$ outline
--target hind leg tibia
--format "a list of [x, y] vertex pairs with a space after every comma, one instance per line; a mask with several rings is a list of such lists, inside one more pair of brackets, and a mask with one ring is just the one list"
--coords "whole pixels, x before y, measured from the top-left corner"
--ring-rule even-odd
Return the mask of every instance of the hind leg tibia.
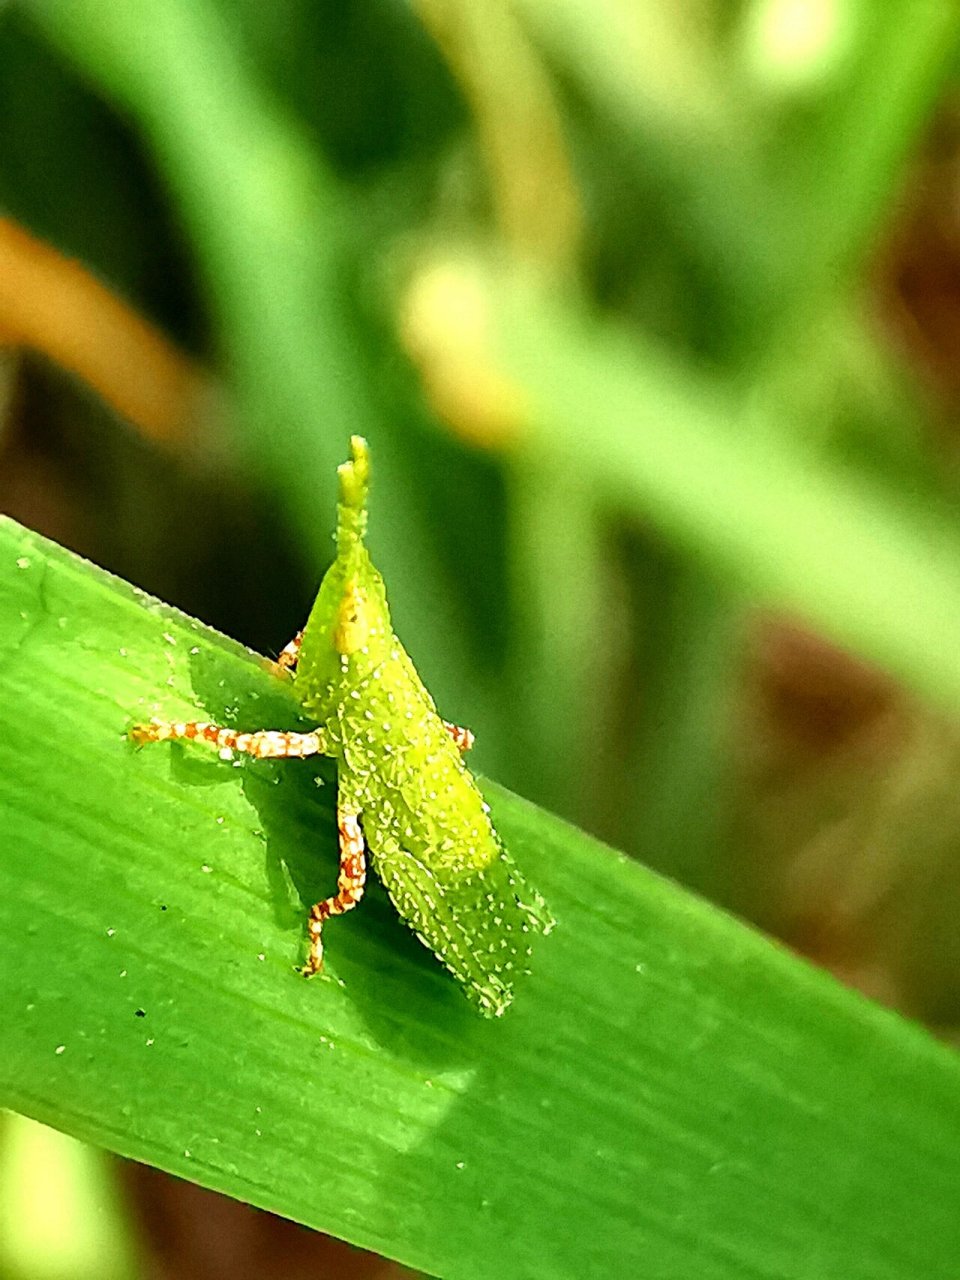
[[323, 966], [322, 928], [324, 923], [330, 916], [341, 915], [354, 908], [363, 896], [366, 874], [365, 842], [356, 814], [338, 810], [338, 820], [340, 859], [337, 893], [313, 906], [310, 912], [308, 927], [310, 941], [307, 960], [302, 970], [305, 976], [311, 976], [321, 971]]

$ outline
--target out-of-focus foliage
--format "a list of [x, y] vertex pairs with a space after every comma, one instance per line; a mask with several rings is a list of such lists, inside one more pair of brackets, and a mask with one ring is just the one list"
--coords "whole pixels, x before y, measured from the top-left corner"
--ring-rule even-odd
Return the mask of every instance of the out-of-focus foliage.
[[105, 1154], [16, 1114], [2, 1113], [0, 1117], [0, 1256], [0, 1274], [13, 1280], [124, 1280], [133, 1275], [131, 1246]]

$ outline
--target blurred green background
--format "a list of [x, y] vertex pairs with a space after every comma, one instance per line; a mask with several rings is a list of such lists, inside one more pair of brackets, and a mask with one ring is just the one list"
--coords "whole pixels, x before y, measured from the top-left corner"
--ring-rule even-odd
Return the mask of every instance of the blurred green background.
[[[303, 621], [332, 549], [334, 469], [352, 432], [370, 438], [376, 470], [370, 544], [389, 586], [396, 625], [445, 716], [473, 727], [482, 771], [759, 924], [861, 989], [952, 1036], [960, 1018], [958, 664], [957, 410], [960, 405], [960, 178], [957, 79], [960, 12], [938, 0], [671, 0], [649, 6], [610, 0], [153, 0], [137, 5], [0, 3], [0, 492], [1, 509], [263, 652], [276, 654]], [[91, 1242], [80, 1232], [74, 1261], [2, 1260], [13, 1276], [119, 1275], [129, 1262], [87, 1264]], [[8, 1159], [27, 1159], [4, 1131]]]

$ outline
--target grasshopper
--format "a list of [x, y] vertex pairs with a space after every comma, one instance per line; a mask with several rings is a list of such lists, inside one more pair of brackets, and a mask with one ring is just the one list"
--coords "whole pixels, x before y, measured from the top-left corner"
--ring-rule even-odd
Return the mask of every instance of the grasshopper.
[[336, 759], [338, 778], [339, 873], [336, 893], [311, 907], [308, 920], [309, 950], [302, 972], [311, 977], [323, 968], [323, 927], [328, 918], [353, 910], [364, 894], [368, 857], [402, 919], [453, 974], [481, 1015], [500, 1016], [512, 1000], [515, 977], [526, 969], [532, 935], [549, 932], [554, 922], [541, 896], [527, 885], [497, 836], [487, 806], [462, 757], [474, 742], [471, 731], [443, 721], [392, 627], [383, 581], [365, 546], [370, 465], [367, 442], [354, 435], [350, 459], [338, 468], [339, 496], [335, 559], [325, 576], [305, 627], [280, 654], [277, 667], [293, 674], [298, 700], [317, 728], [305, 733], [265, 730], [242, 732], [205, 722], [149, 722], [130, 731], [136, 743], [188, 739], [262, 758], [301, 758], [323, 753]]

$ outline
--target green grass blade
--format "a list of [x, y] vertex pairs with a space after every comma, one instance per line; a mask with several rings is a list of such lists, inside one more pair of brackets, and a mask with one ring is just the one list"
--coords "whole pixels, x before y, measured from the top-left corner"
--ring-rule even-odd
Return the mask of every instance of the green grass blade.
[[247, 725], [297, 723], [292, 696], [248, 652], [6, 520], [0, 523], [0, 1102], [78, 1135], [447, 1277], [734, 1277], [837, 1276], [881, 1280], [953, 1278], [960, 1249], [960, 1061], [916, 1028], [868, 1003], [719, 912], [505, 792], [488, 788], [499, 827], [521, 866], [542, 886], [559, 920], [509, 1014], [493, 1024], [477, 1019], [450, 980], [396, 920], [380, 892], [327, 932], [329, 977], [308, 984], [293, 972], [303, 941], [302, 904], [328, 891], [335, 873], [331, 774], [306, 762], [233, 764], [185, 747], [132, 750], [123, 735], [132, 717], [192, 709]]
[[629, 758], [630, 798], [622, 829], [629, 833], [630, 849], [647, 864], [714, 898], [724, 862], [719, 855], [726, 812], [731, 800], [729, 744], [725, 729], [740, 656], [736, 643], [742, 627], [741, 613], [721, 584], [703, 568], [667, 553], [646, 563], [645, 641], [641, 704], [644, 714]]
[[498, 318], [500, 358], [506, 371], [519, 380], [526, 400], [531, 449], [548, 451], [583, 476], [583, 482], [653, 523], [693, 557], [743, 587], [766, 604], [799, 613], [836, 640], [890, 670], [924, 696], [950, 708], [960, 707], [960, 528], [943, 514], [818, 455], [757, 413], [736, 415], [734, 401], [717, 381], [697, 380], [623, 328], [598, 326], [585, 312], [491, 278], [490, 312]]
[[754, 341], [769, 342], [769, 324], [799, 305], [813, 313], [862, 255], [888, 207], [906, 159], [935, 112], [953, 68], [960, 17], [953, 7], [913, 0], [892, 0], [890, 4], [862, 9], [852, 21], [851, 48], [841, 53], [836, 78], [827, 77], [812, 105], [800, 95], [792, 104], [789, 99], [765, 162], [777, 205], [768, 261], [767, 298], [761, 298]]
[[[805, 70], [802, 40], [795, 43], [796, 63], [777, 74], [773, 6], [745, 6], [750, 23], [723, 20], [723, 37], [708, 22], [691, 23], [687, 6], [640, 6], [620, 0], [513, 0], [516, 6], [588, 99], [619, 124], [633, 143], [636, 167], [665, 189], [678, 222], [696, 230], [684, 240], [687, 253], [703, 257], [710, 274], [725, 285], [719, 316], [721, 350], [738, 358], [769, 352], [772, 337], [803, 313], [810, 317], [840, 281], [846, 281], [887, 206], [904, 158], [933, 112], [950, 74], [960, 19], [954, 7], [925, 0], [892, 0], [881, 6], [837, 6], [804, 14], [809, 36], [823, 18], [819, 51], [809, 47]], [[765, 67], [749, 69], [749, 25], [768, 28], [763, 52], [753, 47]], [[792, 19], [782, 10], [780, 55], [788, 44], [782, 33]]]

